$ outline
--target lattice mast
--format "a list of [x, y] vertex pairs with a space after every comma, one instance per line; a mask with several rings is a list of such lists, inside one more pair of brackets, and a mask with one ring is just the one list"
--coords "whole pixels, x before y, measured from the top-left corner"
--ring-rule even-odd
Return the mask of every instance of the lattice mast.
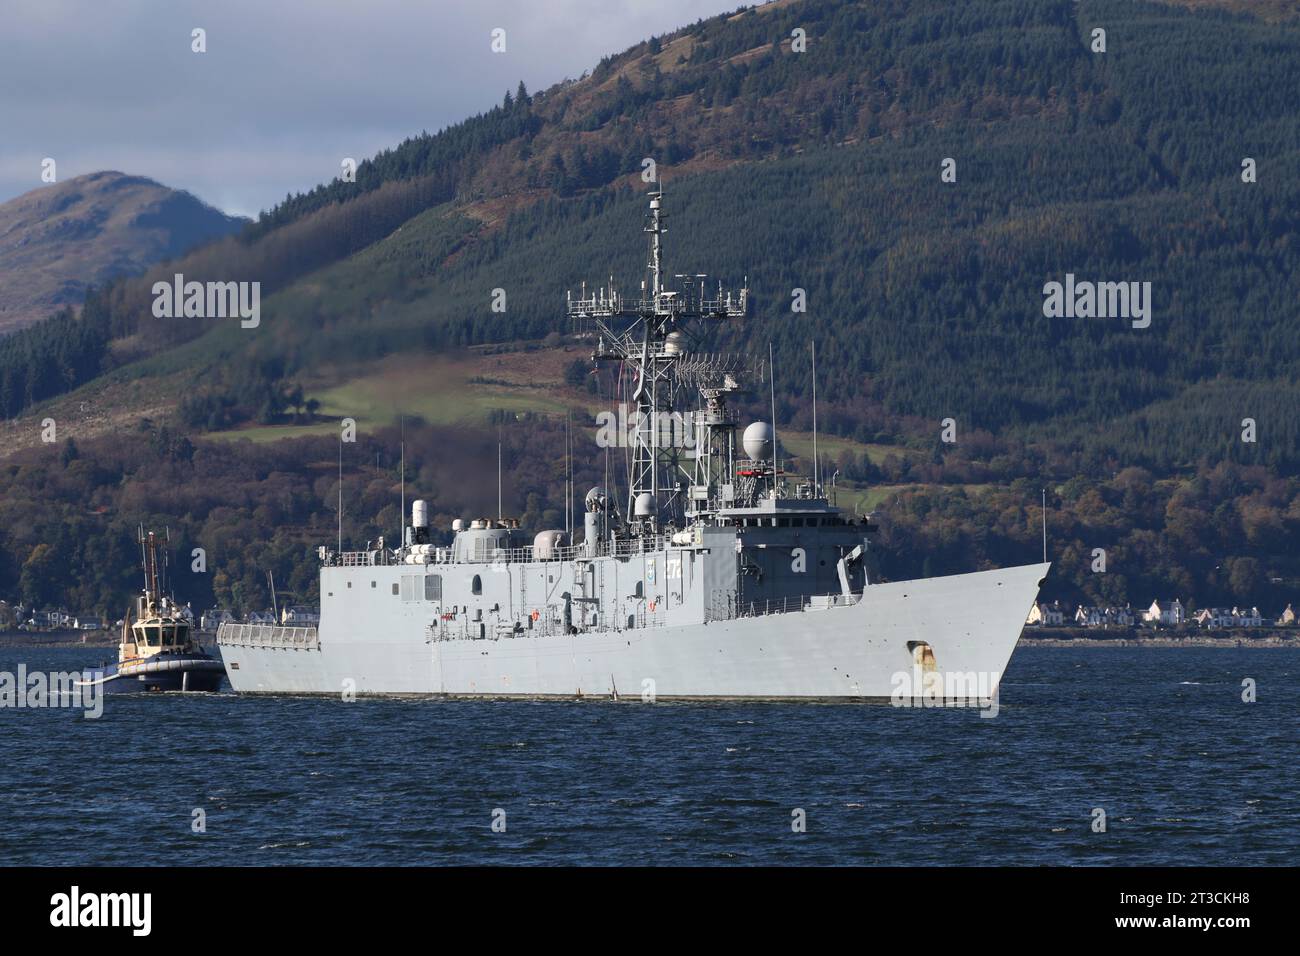
[[638, 298], [628, 300], [612, 283], [588, 293], [585, 282], [578, 297], [567, 294], [568, 317], [589, 324], [598, 337], [592, 360], [618, 363], [633, 385], [631, 397], [636, 406], [626, 433], [630, 455], [627, 517], [633, 534], [655, 534], [672, 525], [674, 516], [684, 512], [680, 495], [698, 475], [698, 456], [680, 440], [684, 417], [677, 415], [678, 367], [695, 324], [743, 317], [747, 310], [748, 288], [733, 293], [718, 283], [716, 297], [706, 295], [703, 275], [675, 275], [680, 288], [669, 291], [664, 282], [662, 237], [665, 233], [662, 188], [648, 194], [649, 208], [645, 230], [649, 237], [649, 258]]

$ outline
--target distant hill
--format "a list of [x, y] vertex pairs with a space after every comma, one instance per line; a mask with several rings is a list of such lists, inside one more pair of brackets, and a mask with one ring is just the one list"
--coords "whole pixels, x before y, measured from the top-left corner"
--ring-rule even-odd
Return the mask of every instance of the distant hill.
[[[1300, 56], [1300, 25], [1280, 15], [1297, 4], [1270, 4], [1271, 23], [1224, 3], [1194, 5], [1103, 0], [878, 0], [782, 0], [655, 37], [595, 64], [589, 74], [542, 91], [510, 90], [499, 106], [434, 134], [420, 134], [359, 164], [355, 183], [335, 180], [284, 202], [245, 230], [104, 291], [76, 326], [51, 322], [0, 346], [0, 415], [12, 419], [33, 405], [86, 384], [98, 398], [113, 381], [175, 378], [183, 395], [158, 382], [140, 393], [178, 410], [187, 429], [214, 430], [281, 421], [295, 379], [317, 389], [341, 386], [360, 361], [566, 332], [560, 316], [565, 288], [613, 274], [626, 286], [641, 277], [642, 162], [653, 158], [669, 195], [669, 268], [751, 280], [755, 313], [745, 338], [718, 344], [762, 352], [770, 339], [782, 367], [801, 368], [810, 335], [818, 338], [825, 431], [866, 444], [910, 444], [940, 457], [964, 451], [1036, 465], [1017, 449], [1025, 442], [1056, 456], [1064, 472], [1107, 475], [1127, 464], [1183, 473], [1204, 458], [1300, 470], [1296, 335], [1300, 276], [1300, 111], [1289, 84]], [[150, 315], [151, 283], [176, 271], [198, 280], [261, 282], [262, 320], [253, 332], [222, 320], [158, 319]], [[1151, 324], [1044, 316], [1044, 285], [1070, 275], [1089, 281], [1151, 284]], [[778, 418], [800, 429], [810, 426], [808, 376], [788, 373], [777, 383]], [[981, 445], [939, 446], [936, 422], [952, 416]], [[1256, 444], [1239, 440], [1247, 416], [1267, 432]], [[1093, 52], [1093, 25], [1106, 24], [1107, 51]], [[792, 290], [806, 291], [808, 313], [791, 313]], [[508, 290], [508, 310], [491, 309], [492, 289]], [[1242, 181], [1245, 158], [1258, 166], [1256, 181]], [[949, 157], [957, 180], [940, 178]]]
[[180, 255], [209, 240], [238, 231], [247, 220], [226, 215], [186, 192], [171, 189], [147, 178], [103, 170], [34, 190], [0, 205], [0, 334], [28, 326], [67, 306], [80, 307], [88, 287], [121, 276], [142, 273], [151, 265]]
[[[145, 518], [225, 556], [221, 572], [187, 590], [242, 608], [265, 606], [265, 570], [309, 600], [315, 580], [314, 546], [336, 534], [338, 420], [354, 417], [365, 446], [345, 457], [344, 538], [357, 544], [398, 531], [400, 427], [407, 426], [407, 480], [447, 518], [490, 510], [499, 441], [505, 448], [506, 504], [532, 528], [556, 527], [563, 515], [565, 424], [590, 432], [589, 408], [613, 399], [563, 318], [565, 289], [612, 275], [632, 290], [645, 263], [643, 159], [654, 158], [667, 192], [667, 270], [749, 280], [754, 309], [744, 335], [717, 345], [777, 357], [775, 397], [783, 444], [797, 456], [810, 452], [809, 339], [817, 340], [820, 453], [831, 452], [842, 503], [883, 512], [883, 570], [894, 579], [1022, 562], [1040, 553], [1040, 494], [1046, 487], [1054, 595], [1095, 604], [1146, 604], [1158, 593], [1279, 609], [1300, 593], [1300, 335], [1300, 103], [1293, 94], [1300, 48], [1299, 2], [1078, 0], [782, 0], [649, 39], [546, 91], [511, 90], [498, 107], [438, 132], [417, 135], [359, 164], [355, 183], [337, 180], [288, 199], [248, 228], [94, 293], [83, 307], [0, 339], [0, 594], [110, 609], [123, 591], [104, 558]], [[153, 317], [151, 283], [176, 271], [193, 280], [261, 282], [261, 323]], [[1074, 275], [1086, 281], [1151, 283], [1150, 323], [1044, 314], [1044, 285]], [[939, 441], [941, 420], [956, 420], [957, 442]], [[45, 445], [44, 418], [58, 421], [58, 446]], [[1093, 573], [1094, 548], [1110, 555], [1108, 573]], [[807, 293], [808, 313], [791, 312], [793, 289]], [[1092, 30], [1106, 29], [1106, 53], [1092, 52]], [[508, 309], [493, 311], [494, 289], [508, 293]], [[767, 417], [766, 396], [741, 413]], [[794, 32], [807, 36], [807, 53], [791, 50]], [[576, 486], [610, 478], [592, 467]]]

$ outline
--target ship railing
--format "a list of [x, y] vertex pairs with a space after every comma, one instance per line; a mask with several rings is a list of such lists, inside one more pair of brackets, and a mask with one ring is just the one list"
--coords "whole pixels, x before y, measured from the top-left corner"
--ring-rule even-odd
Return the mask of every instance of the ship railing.
[[855, 603], [857, 599], [838, 593], [791, 596], [779, 598], [757, 600], [741, 602], [735, 614], [737, 618], [758, 617], [808, 610], [816, 610], [849, 606]]
[[625, 539], [618, 539], [613, 542], [613, 547], [609, 552], [616, 556], [632, 556], [656, 552], [663, 549], [668, 543], [668, 538], [664, 535], [654, 535]]
[[351, 552], [343, 552], [333, 555], [333, 564], [337, 566], [352, 567], [371, 566], [375, 564], [375, 551], [353, 551]]
[[264, 647], [306, 649], [319, 649], [318, 631], [316, 627], [289, 627], [265, 625], [223, 623], [217, 631], [217, 644], [221, 646]]
[[[489, 548], [473, 552], [471, 563], [497, 565], [532, 562], [569, 561], [590, 557], [585, 544], [552, 547], [540, 553], [532, 546], [513, 548]], [[631, 557], [644, 554], [652, 554], [668, 546], [670, 540], [664, 534], [601, 542], [595, 556]], [[454, 558], [454, 549], [449, 546], [437, 548], [416, 560], [414, 564], [439, 565], [458, 563]], [[337, 563], [346, 566], [366, 566], [370, 564], [368, 552], [354, 552], [341, 554]], [[353, 555], [358, 559], [354, 562], [349, 560]], [[404, 565], [409, 562], [402, 560], [397, 563]]]

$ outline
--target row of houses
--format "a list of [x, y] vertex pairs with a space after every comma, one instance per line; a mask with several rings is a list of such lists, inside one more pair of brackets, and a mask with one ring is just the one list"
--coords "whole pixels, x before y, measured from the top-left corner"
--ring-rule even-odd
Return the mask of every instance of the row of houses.
[[71, 630], [94, 631], [105, 627], [102, 619], [96, 614], [75, 614], [62, 607], [44, 610], [30, 608], [20, 603], [12, 605], [0, 599], [0, 629], [15, 629], [36, 631]]
[[1257, 607], [1208, 608], [1198, 611], [1189, 617], [1186, 608], [1179, 599], [1156, 599], [1148, 608], [1135, 610], [1129, 604], [1122, 607], [1100, 607], [1079, 605], [1073, 613], [1058, 600], [1051, 603], [1037, 602], [1028, 615], [1026, 624], [1034, 626], [1127, 627], [1139, 626], [1158, 627], [1181, 627], [1191, 623], [1206, 628], [1233, 627], [1289, 626], [1296, 624], [1297, 615], [1290, 603], [1276, 620], [1263, 616]]
[[[110, 625], [96, 614], [75, 614], [62, 607], [40, 610], [0, 600], [0, 630], [13, 629], [32, 631], [64, 631], [69, 630], [92, 631], [104, 629]], [[292, 626], [313, 626], [319, 623], [319, 613], [316, 608], [301, 606], [284, 607], [278, 616], [270, 610], [249, 612], [243, 623]], [[215, 631], [221, 623], [240, 623], [239, 619], [230, 610], [214, 608], [203, 613], [198, 620], [198, 628], [208, 631]], [[179, 609], [180, 616], [192, 623], [196, 622], [194, 612], [188, 604]], [[121, 628], [123, 621], [118, 619], [111, 626]]]

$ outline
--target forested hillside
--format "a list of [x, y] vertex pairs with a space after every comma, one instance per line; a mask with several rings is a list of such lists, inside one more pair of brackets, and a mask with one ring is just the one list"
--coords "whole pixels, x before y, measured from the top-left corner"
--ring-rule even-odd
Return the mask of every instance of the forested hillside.
[[[749, 279], [755, 307], [746, 328], [717, 346], [777, 355], [778, 421], [788, 428], [811, 426], [807, 342], [818, 341], [820, 428], [857, 443], [844, 477], [900, 489], [881, 504], [887, 530], [880, 556], [887, 574], [953, 571], [1032, 557], [1037, 489], [1054, 488], [1058, 594], [1146, 603], [1156, 588], [1199, 600], [1278, 601], [1300, 583], [1294, 536], [1298, 529], [1300, 315], [1300, 29], [1290, 4], [1267, 4], [1262, 18], [1227, 5], [1057, 0], [782, 1], [661, 36], [594, 65], [590, 75], [541, 92], [512, 89], [497, 109], [435, 134], [421, 134], [361, 164], [355, 184], [336, 181], [287, 200], [240, 234], [92, 295], [78, 319], [67, 314], [0, 342], [0, 412], [30, 432], [56, 396], [165, 395], [172, 411], [164, 447], [187, 437], [186, 480], [164, 500], [131, 501], [155, 472], [100, 468], [100, 449], [125, 447], [119, 436], [74, 435], [80, 480], [58, 481], [51, 448], [10, 465], [6, 501], [37, 480], [63, 505], [30, 505], [41, 517], [22, 533], [8, 531], [0, 591], [17, 588], [36, 542], [52, 536], [74, 494], [98, 497], [115, 519], [83, 518], [83, 540], [103, 541], [148, 514], [176, 516], [189, 540], [221, 540], [231, 562], [265, 561], [306, 590], [313, 543], [331, 528], [328, 476], [336, 443], [301, 439], [290, 452], [207, 442], [203, 433], [297, 421], [305, 401], [342, 387], [369, 361], [571, 332], [561, 319], [565, 289], [613, 275], [632, 288], [644, 263], [642, 161], [652, 158], [665, 185], [669, 223], [667, 271]], [[150, 284], [179, 270], [189, 278], [262, 282], [261, 324], [152, 317]], [[1150, 326], [1138, 328], [1125, 318], [1046, 318], [1043, 287], [1070, 274], [1082, 280], [1151, 283]], [[367, 497], [357, 503], [355, 534], [396, 532], [395, 516], [379, 517], [392, 486], [390, 432]], [[272, 480], [225, 486], [219, 504], [201, 491], [231, 469], [256, 469], [281, 454], [293, 504]], [[555, 508], [554, 471], [520, 484], [517, 510]], [[1091, 575], [1086, 559], [1093, 547], [1117, 548], [1124, 566], [1105, 576]], [[239, 603], [258, 600], [254, 575], [216, 596]], [[454, 488], [439, 482], [434, 510], [461, 512]], [[145, 462], [171, 455], [143, 437], [132, 441]], [[537, 420], [535, 441], [556, 437], [554, 421]], [[957, 442], [938, 441], [944, 418], [956, 421]], [[102, 581], [84, 599], [108, 601], [114, 585]], [[807, 312], [791, 312], [796, 288], [806, 292]], [[1257, 441], [1242, 441], [1243, 419], [1254, 420]], [[1105, 53], [1092, 50], [1096, 28], [1105, 29]], [[506, 293], [505, 312], [491, 310], [496, 288]], [[791, 48], [795, 30], [807, 35], [806, 52]]]

